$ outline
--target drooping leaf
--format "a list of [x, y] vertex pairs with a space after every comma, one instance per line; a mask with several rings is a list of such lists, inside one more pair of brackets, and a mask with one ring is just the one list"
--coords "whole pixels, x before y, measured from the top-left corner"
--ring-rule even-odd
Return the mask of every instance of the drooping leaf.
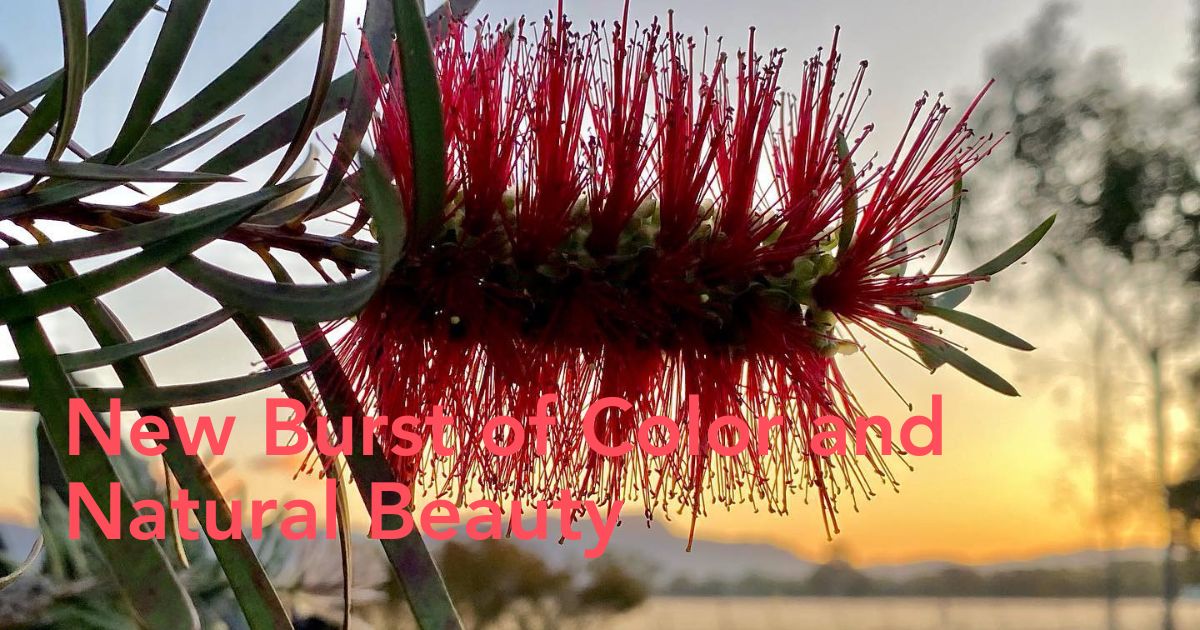
[[[364, 70], [355, 73], [355, 82], [350, 94], [345, 116], [328, 170], [320, 188], [313, 201], [313, 208], [318, 207], [331, 197], [346, 175], [372, 120], [376, 104], [380, 96], [370, 83], [374, 80], [366, 75]], [[367, 0], [363, 20], [363, 35], [364, 45], [359, 52], [356, 68], [365, 69], [370, 60], [374, 61], [376, 75], [387, 78], [391, 57], [391, 50], [395, 22], [392, 8], [393, 0]], [[306, 213], [300, 216], [306, 218], [310, 215]]]
[[231, 272], [193, 257], [188, 257], [171, 265], [170, 270], [189, 284], [213, 298], [226, 307], [245, 313], [283, 321], [332, 321], [356, 314], [374, 294], [379, 284], [379, 274], [376, 270], [336, 284], [286, 285]]
[[[343, 579], [343, 617], [342, 628], [351, 628], [352, 586], [352, 566], [351, 531], [346, 486], [349, 480], [339, 461], [322, 456], [322, 466], [337, 483], [336, 504]], [[283, 346], [261, 318], [238, 313], [234, 319], [243, 334], [263, 359], [276, 368], [292, 364]], [[328, 423], [320, 422], [317, 413], [317, 403], [310, 389], [303, 379], [298, 376], [281, 382], [280, 386], [287, 397], [301, 403], [308, 412], [303, 421], [310, 438], [315, 444], [318, 432], [329, 432]], [[278, 282], [290, 283], [291, 279], [281, 264], [267, 252], [261, 253]]]
[[368, 273], [337, 284], [299, 285], [261, 280], [227, 271], [193, 257], [184, 258], [171, 266], [171, 270], [183, 280], [212, 297], [225, 306], [247, 314], [293, 322], [313, 322], [330, 321], [355, 314], [368, 302], [402, 256], [406, 239], [406, 232], [395, 191], [374, 158], [364, 157], [361, 161], [366, 205], [374, 221], [379, 240], [377, 266]]
[[86, 26], [86, 6], [84, 0], [59, 0], [59, 8], [61, 21], [64, 57], [63, 75], [65, 79], [56, 133], [47, 158], [50, 162], [57, 161], [65, 151], [71, 139], [81, 111], [83, 95], [88, 83], [88, 40]]
[[[964, 352], [944, 341], [923, 342], [915, 341], [913, 343], [919, 352], [930, 357], [936, 365], [948, 364], [974, 380], [1002, 394], [1015, 397], [1019, 395], [1018, 391], [1007, 381], [991, 370]], [[936, 369], [936, 366], [930, 368]]]
[[338, 523], [339, 545], [341, 556], [342, 584], [342, 601], [343, 611], [341, 627], [346, 630], [351, 629], [352, 619], [353, 595], [353, 561], [351, 511], [346, 485], [350, 482], [339, 463], [334, 463], [333, 474], [337, 482], [336, 491], [336, 516]]
[[956, 166], [956, 175], [952, 192], [953, 198], [951, 214], [948, 223], [947, 230], [938, 255], [927, 274], [933, 276], [944, 262], [948, 254], [954, 238], [961, 210], [963, 198], [963, 177], [960, 168]]
[[8, 267], [75, 260], [119, 252], [147, 245], [236, 216], [248, 210], [255, 211], [265, 204], [293, 190], [301, 188], [312, 180], [294, 181], [262, 189], [246, 195], [184, 213], [164, 214], [162, 218], [86, 237], [33, 245], [17, 245], [0, 250], [0, 267]]
[[[461, 629], [462, 625], [436, 563], [421, 536], [411, 535], [398, 539], [382, 540], [384, 551], [403, 589], [416, 621], [422, 630]], [[364, 430], [365, 413], [359, 402], [349, 395], [350, 388], [346, 375], [336, 361], [325, 360], [333, 351], [321, 330], [310, 324], [296, 324], [296, 333], [301, 339], [305, 354], [313, 364], [313, 376], [328, 415], [332, 418], [354, 418], [353, 435]], [[369, 511], [372, 504], [371, 489], [373, 485], [396, 481], [383, 454], [384, 450], [378, 446], [369, 456], [354, 448], [346, 458], [354, 483]], [[371, 515], [385, 530], [401, 526], [396, 515]], [[342, 422], [334, 422], [334, 431], [341, 431]]]
[[[67, 480], [82, 484], [99, 505], [108, 505], [114, 489], [120, 494], [115, 498], [121, 506], [120, 526], [127, 532], [135, 513], [128, 497], [120, 489], [119, 481], [111, 463], [102, 451], [87, 448], [71, 455], [69, 444], [69, 400], [77, 397], [77, 391], [60, 365], [43, 329], [36, 319], [23, 319], [8, 323], [9, 333], [17, 349], [30, 386], [25, 392], [29, 399], [28, 409], [37, 409]], [[107, 560], [118, 587], [147, 627], [156, 629], [199, 628], [198, 616], [187, 594], [157, 543], [121, 536], [110, 538], [97, 533], [94, 539]], [[22, 291], [9, 272], [0, 270], [0, 294], [8, 300]], [[87, 520], [89, 527], [96, 527], [95, 521]]]
[[1048, 233], [1055, 221], [1057, 215], [1051, 215], [1030, 233], [996, 257], [965, 275], [974, 276], [990, 276], [998, 273], [1019, 260], [1035, 246]]
[[[400, 538], [380, 541], [420, 628], [425, 630], [462, 629], [462, 625], [436, 563], [421, 536], [411, 535]], [[322, 331], [314, 325], [298, 323], [296, 329], [306, 356], [314, 364], [313, 377], [320, 392], [327, 417], [353, 417], [358, 424], [354, 434], [362, 430], [365, 413], [360, 403], [351, 396], [352, 389], [344, 372], [336, 361], [326, 360], [333, 353]], [[390, 483], [396, 480], [383, 454], [383, 448], [377, 445], [371, 455], [364, 455], [360, 449], [352, 449], [346, 460], [361, 497], [370, 512], [372, 487], [375, 483]], [[385, 530], [399, 527], [399, 517], [393, 514], [371, 515]], [[342, 423], [334, 422], [334, 428], [340, 440], [349, 437], [340, 434]]]
[[337, 60], [345, 8], [345, 0], [326, 0], [326, 11], [321, 46], [312, 87], [301, 123], [298, 127], [292, 141], [274, 172], [267, 180], [268, 185], [279, 181], [295, 161], [307, 143], [315, 127], [331, 83]]
[[[431, 554], [420, 536], [407, 536], [401, 539], [381, 541], [386, 553], [421, 628], [428, 630], [463, 627]], [[295, 320], [295, 330], [302, 343], [303, 352], [313, 366], [312, 375], [317, 385], [327, 417], [353, 417], [360, 424], [354, 434], [361, 430], [365, 412], [360, 403], [351, 396], [347, 378], [337, 362], [329, 360], [332, 351], [322, 331], [315, 323]], [[373, 272], [382, 274], [378, 282], [383, 282], [402, 254], [405, 241], [405, 227], [395, 206], [395, 192], [377, 162], [368, 155], [359, 158], [366, 205], [373, 218], [380, 243], [379, 265]], [[371, 457], [354, 448], [345, 460], [365, 505], [371, 506], [371, 485], [395, 480], [381, 448], [376, 448]], [[259, 321], [256, 325], [243, 327], [243, 331], [261, 353], [272, 352], [271, 332]], [[269, 266], [276, 281], [283, 287], [294, 282], [282, 265], [272, 263], [267, 255]], [[381, 520], [385, 527], [396, 527], [394, 515], [383, 515]], [[332, 423], [340, 440], [349, 437], [341, 435], [342, 423]], [[301, 395], [307, 397], [308, 393], [297, 391]]]
[[113, 144], [105, 156], [105, 161], [110, 164], [118, 164], [125, 160], [142, 139], [164, 102], [190, 50], [196, 34], [209, 5], [209, 0], [172, 0], [130, 108]]
[[930, 315], [935, 316], [997, 343], [1022, 351], [1031, 351], [1035, 349], [1032, 345], [1013, 334], [991, 323], [976, 316], [956, 310], [934, 306], [925, 306], [921, 312]]
[[[143, 356], [168, 348], [206, 332], [228, 320], [231, 314], [228, 310], [222, 309], [161, 333], [138, 340], [107, 346], [96, 349], [59, 355], [58, 359], [67, 373], [92, 369]], [[20, 379], [24, 377], [19, 361], [0, 361], [0, 380]]]
[[50, 161], [7, 155], [0, 155], [0, 173], [10, 173], [63, 178], [88, 181], [119, 182], [240, 182], [240, 179], [228, 175], [197, 172], [178, 172], [81, 162]]

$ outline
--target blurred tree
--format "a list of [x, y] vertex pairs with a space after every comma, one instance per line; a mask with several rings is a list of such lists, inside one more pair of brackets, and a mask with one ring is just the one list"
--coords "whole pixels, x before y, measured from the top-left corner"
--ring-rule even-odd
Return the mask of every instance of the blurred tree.
[[[1173, 439], [1167, 420], [1170, 383], [1192, 370], [1200, 335], [1200, 181], [1196, 177], [1197, 133], [1200, 128], [1200, 98], [1163, 96], [1132, 89], [1120, 75], [1118, 59], [1108, 53], [1083, 54], [1065, 27], [1070, 6], [1054, 2], [1046, 6], [1024, 34], [993, 49], [987, 61], [987, 73], [998, 81], [980, 116], [981, 127], [1012, 131], [982, 178], [990, 193], [981, 197], [1004, 200], [1002, 204], [972, 211], [998, 211], [993, 222], [974, 221], [973, 226], [991, 226], [963, 236], [978, 242], [1019, 230], [1050, 211], [1059, 211], [1059, 223], [1040, 251], [1056, 263], [1045, 267], [1043, 294], [1074, 312], [1088, 312], [1113, 335], [1095, 335], [1097, 348], [1113, 366], [1121, 364], [1108, 339], [1112, 338], [1135, 356], [1148, 381], [1155, 485], [1164, 500], [1170, 483]], [[1171, 534], [1164, 564], [1165, 629], [1174, 627], [1171, 609], [1178, 587], [1171, 557], [1178, 525], [1165, 509]], [[1098, 453], [1098, 478], [1103, 478], [1107, 453]], [[1079, 308], [1081, 299], [1090, 304], [1090, 309]]]
[[591, 581], [578, 591], [577, 600], [581, 610], [597, 613], [618, 613], [633, 609], [641, 605], [649, 595], [648, 585], [625, 568], [623, 564], [614, 560], [605, 558], [591, 563], [588, 567]]
[[551, 568], [538, 556], [504, 540], [469, 543], [448, 541], [439, 554], [439, 562], [449, 591], [463, 611], [466, 619], [474, 628], [483, 629], [505, 622], [515, 623], [522, 628], [538, 628], [579, 627], [587, 620], [630, 610], [642, 604], [649, 595], [649, 586], [621, 563], [605, 557], [587, 565], [586, 579], [567, 570]]
[[809, 578], [807, 584], [807, 593], [817, 596], [834, 596], [838, 597], [863, 596], [871, 594], [873, 587], [871, 578], [856, 569], [846, 560], [836, 558], [817, 568]]

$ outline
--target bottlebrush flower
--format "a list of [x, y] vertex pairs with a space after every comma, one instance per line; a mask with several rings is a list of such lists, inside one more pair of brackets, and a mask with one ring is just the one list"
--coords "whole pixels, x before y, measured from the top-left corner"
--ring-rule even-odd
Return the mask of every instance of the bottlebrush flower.
[[[995, 138], [976, 136], [941, 103], [917, 102], [909, 129], [887, 163], [855, 162], [871, 127], [858, 125], [866, 63], [841, 88], [839, 40], [802, 63], [799, 94], [781, 93], [782, 52], [759, 53], [752, 33], [748, 49], [730, 58], [676, 32], [671, 21], [636, 28], [628, 20], [578, 33], [559, 9], [537, 28], [454, 25], [436, 51], [447, 146], [448, 198], [437, 231], [410, 231], [406, 257], [338, 345], [337, 355], [361, 399], [384, 416], [425, 415], [436, 404], [458, 418], [455, 455], [441, 458], [428, 449], [392, 461], [398, 477], [448, 495], [476, 490], [498, 500], [551, 500], [566, 486], [580, 499], [640, 501], [649, 516], [674, 508], [696, 517], [712, 506], [746, 503], [785, 513], [794, 493], [814, 498], [836, 531], [836, 501], [845, 494], [873, 494], [871, 477], [894, 483], [881, 455], [820, 457], [808, 448], [816, 417], [832, 414], [851, 419], [862, 411], [838, 367], [837, 356], [859, 348], [849, 339], [855, 326], [894, 346], [900, 340], [962, 368], [953, 347], [914, 317], [933, 305], [939, 293], [986, 279], [987, 273], [949, 278], [896, 271], [924, 256], [909, 240], [943, 221], [961, 194], [961, 178], [994, 146]], [[607, 396], [623, 397], [635, 408], [601, 418], [597, 435], [611, 445], [635, 440], [637, 418], [670, 413], [686, 427], [689, 395], [700, 395], [701, 436], [718, 416], [736, 413], [755, 425], [759, 416], [785, 415], [769, 453], [716, 456], [706, 438], [697, 455], [684, 448], [658, 457], [636, 450], [620, 458], [603, 458], [586, 447], [580, 419], [587, 404]], [[402, 208], [412, 222], [413, 183], [410, 138], [398, 57], [386, 82], [366, 63], [382, 101], [374, 125], [375, 146], [396, 180]], [[533, 417], [545, 392], [559, 395], [549, 454], [539, 457], [531, 439], [512, 457], [495, 456], [480, 447], [483, 423], [494, 416]]]

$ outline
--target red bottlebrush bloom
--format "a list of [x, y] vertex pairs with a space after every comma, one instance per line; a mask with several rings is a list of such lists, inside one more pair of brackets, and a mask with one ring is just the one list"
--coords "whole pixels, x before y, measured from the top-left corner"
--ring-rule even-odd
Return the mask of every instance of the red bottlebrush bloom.
[[[943, 130], [948, 108], [919, 101], [910, 128], [885, 166], [851, 163], [870, 127], [857, 127], [865, 62], [845, 88], [838, 88], [839, 42], [804, 62], [799, 94], [787, 97], [778, 87], [784, 56], [756, 53], [754, 42], [734, 58], [697, 59], [697, 44], [656, 22], [642, 29], [623, 21], [579, 35], [560, 14], [534, 29], [520, 22], [514, 29], [454, 26], [437, 49], [447, 141], [448, 195], [444, 219], [435, 233], [411, 235], [407, 255], [338, 346], [338, 357], [364, 402], [385, 416], [428, 415], [435, 404], [457, 418], [454, 454], [412, 448], [392, 458], [398, 476], [445, 494], [476, 490], [498, 500], [555, 498], [560, 488], [572, 488], [576, 499], [641, 501], [648, 516], [675, 508], [702, 515], [709, 506], [748, 502], [785, 513], [793, 493], [814, 497], [834, 530], [839, 495], [871, 492], [868, 472], [894, 483], [880, 454], [818, 457], [808, 446], [819, 416], [856, 417], [861, 410], [837, 366], [836, 356], [857, 346], [839, 338], [858, 325], [888, 341], [889, 329], [918, 342], [936, 338], [912, 316], [935, 294], [983, 278], [898, 275], [894, 270], [924, 253], [907, 245], [953, 198], [959, 180], [994, 144], [974, 136], [963, 121]], [[636, 440], [639, 419], [665, 413], [686, 429], [698, 422], [699, 445], [651, 454], [642, 450], [605, 458], [588, 448], [580, 420], [587, 405], [604, 397], [624, 397], [633, 409], [599, 417], [595, 438], [613, 446]], [[374, 82], [383, 95], [373, 134], [378, 151], [390, 167], [406, 209], [412, 199], [411, 155], [404, 99], [395, 76]], [[500, 414], [526, 422], [546, 406], [542, 393], [556, 396], [549, 411], [558, 417], [544, 454], [527, 438], [511, 456], [494, 455], [481, 447], [485, 421]], [[756, 424], [781, 414], [769, 452], [719, 456], [707, 436], [714, 421], [732, 413]], [[736, 441], [735, 429], [724, 426], [721, 440]], [[384, 434], [384, 444], [406, 446], [406, 441]]]

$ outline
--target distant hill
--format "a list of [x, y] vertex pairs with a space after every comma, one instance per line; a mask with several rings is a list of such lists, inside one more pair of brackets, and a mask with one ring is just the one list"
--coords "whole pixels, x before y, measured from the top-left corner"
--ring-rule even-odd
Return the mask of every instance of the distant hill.
[[[804, 580], [820, 565], [776, 546], [764, 543], [735, 543], [697, 539], [691, 553], [685, 552], [686, 540], [656, 523], [647, 528], [640, 519], [627, 518], [614, 535], [607, 554], [638, 567], [647, 574], [655, 585], [663, 586], [681, 577], [694, 581], [735, 581], [751, 575], [777, 581]], [[1083, 569], [1101, 566], [1105, 562], [1106, 553], [1095, 549], [1076, 552], [982, 565], [966, 565], [975, 572], [985, 575], [1008, 571], [1036, 569]], [[585, 534], [582, 540], [559, 544], [557, 534], [557, 518], [550, 518], [552, 536], [547, 540], [511, 541], [520, 547], [541, 557], [552, 566], [578, 565], [585, 562], [583, 551], [595, 544], [595, 534]], [[923, 561], [921, 562], [860, 567], [861, 572], [873, 578], [899, 581], [938, 573], [947, 568], [965, 565], [947, 561]], [[12, 556], [23, 557], [38, 535], [34, 529], [10, 523], [0, 523], [0, 536]], [[1115, 551], [1115, 560], [1158, 562], [1161, 558], [1162, 550], [1149, 548], [1135, 548]], [[313, 558], [326, 556], [331, 563], [336, 556], [336, 542], [320, 541], [317, 546], [331, 545], [330, 553], [311, 554]], [[441, 543], [430, 541], [431, 547], [437, 548]]]
[[[1027, 570], [1073, 570], [1093, 568], [1103, 566], [1107, 559], [1107, 552], [1100, 550], [1082, 550], [1082, 551], [1041, 556], [1030, 559], [1008, 561], [979, 565], [971, 565], [957, 562], [943, 561], [925, 561], [910, 563], [876, 565], [859, 568], [863, 573], [878, 579], [905, 580], [932, 574], [954, 567], [966, 567], [981, 575], [990, 575], [1003, 572]], [[1155, 548], [1132, 548], [1112, 551], [1114, 562], [1149, 562], [1156, 563], [1162, 560], [1163, 550]]]

